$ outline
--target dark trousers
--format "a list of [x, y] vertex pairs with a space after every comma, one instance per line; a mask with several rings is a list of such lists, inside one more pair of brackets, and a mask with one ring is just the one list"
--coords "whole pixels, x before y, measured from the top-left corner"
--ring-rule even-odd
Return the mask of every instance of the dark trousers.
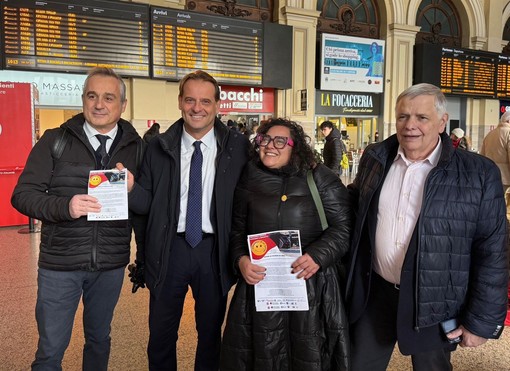
[[[373, 273], [372, 283], [368, 305], [361, 318], [351, 326], [351, 350], [353, 371], [386, 371], [397, 340], [397, 312], [399, 296], [399, 290], [392, 284], [386, 281], [378, 275]], [[452, 371], [450, 360], [451, 352], [445, 349], [438, 350], [412, 354], [413, 371]]]
[[108, 367], [111, 340], [110, 335], [111, 323], [115, 307], [119, 297], [123, 282], [125, 267], [117, 269], [99, 272], [73, 271], [55, 271], [39, 268], [38, 273], [38, 290], [36, 308], [36, 316], [39, 335], [38, 347], [34, 361], [32, 365], [32, 370], [43, 371], [49, 370], [53, 371], [62, 369], [61, 365], [64, 354], [70, 342], [75, 315], [80, 299], [83, 301], [83, 322], [85, 341], [83, 352], [83, 371], [106, 371]]
[[183, 237], [177, 236], [174, 240], [166, 276], [161, 293], [157, 299], [151, 294], [150, 301], [149, 324], [150, 334], [148, 347], [149, 367], [150, 371], [177, 370], [176, 342], [186, 294], [190, 285], [195, 302], [195, 316], [198, 339], [195, 360], [195, 371], [217, 371], [219, 367], [219, 359], [221, 340], [221, 328], [225, 315], [227, 296], [222, 295], [217, 266], [217, 259], [213, 253], [214, 243], [214, 236], [205, 237], [194, 249], [190, 247]]

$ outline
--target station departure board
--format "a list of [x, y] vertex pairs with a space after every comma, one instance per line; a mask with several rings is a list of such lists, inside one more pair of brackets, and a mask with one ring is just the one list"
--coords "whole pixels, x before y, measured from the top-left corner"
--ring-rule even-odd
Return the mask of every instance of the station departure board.
[[[496, 99], [500, 90], [502, 66], [500, 64], [499, 54], [485, 51], [446, 47], [435, 44], [417, 44], [415, 47], [414, 70], [413, 74], [415, 83], [427, 82], [440, 87], [444, 94], [486, 99]], [[510, 68], [507, 75], [510, 79]]]
[[498, 54], [474, 50], [462, 49], [443, 47], [441, 53], [441, 70], [440, 87], [444, 94], [456, 94], [479, 97], [494, 98], [496, 90], [496, 67], [498, 58]]
[[497, 95], [498, 99], [510, 99], [510, 56], [504, 55], [498, 55], [497, 74]]
[[149, 77], [149, 5], [103, 0], [2, 0], [1, 15], [3, 31], [4, 68], [41, 71], [86, 73], [92, 67], [103, 66], [112, 68], [122, 76]]
[[263, 76], [263, 25], [259, 23], [225, 17], [218, 17], [197, 13], [151, 6], [151, 12], [152, 64], [152, 77], [158, 79], [179, 80], [187, 74], [198, 69], [206, 71], [214, 77], [218, 82], [245, 85], [261, 85]]

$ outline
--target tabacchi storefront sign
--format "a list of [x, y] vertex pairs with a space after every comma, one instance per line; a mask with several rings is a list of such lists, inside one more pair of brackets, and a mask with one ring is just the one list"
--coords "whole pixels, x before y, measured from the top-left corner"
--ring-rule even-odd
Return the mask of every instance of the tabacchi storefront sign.
[[274, 89], [270, 88], [254, 87], [228, 86], [222, 85], [220, 88], [220, 97], [221, 101], [220, 110], [220, 114], [233, 113], [274, 113]]

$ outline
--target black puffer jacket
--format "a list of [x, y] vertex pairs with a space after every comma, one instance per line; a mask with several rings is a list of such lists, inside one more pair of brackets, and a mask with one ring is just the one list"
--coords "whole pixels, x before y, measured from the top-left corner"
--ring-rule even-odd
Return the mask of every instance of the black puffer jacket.
[[[88, 222], [86, 216], [74, 220], [69, 214], [69, 202], [75, 194], [87, 194], [89, 171], [95, 169], [96, 161], [93, 149], [83, 129], [84, 119], [83, 114], [78, 114], [60, 126], [67, 129], [69, 134], [66, 146], [59, 160], [53, 165], [51, 148], [62, 132], [61, 128], [47, 130], [31, 151], [24, 170], [13, 193], [11, 201], [14, 207], [23, 214], [42, 221], [39, 267], [47, 269], [65, 271], [80, 270], [93, 271], [119, 268], [129, 263], [132, 226], [129, 220]], [[114, 168], [117, 162], [121, 162], [136, 175], [136, 159], [141, 139], [136, 131], [130, 123], [121, 119], [118, 123], [122, 136], [110, 157], [109, 168]]]
[[[438, 164], [429, 174], [425, 182], [422, 207], [416, 229], [418, 243], [415, 265], [414, 314], [415, 328], [428, 327], [450, 318], [458, 318], [460, 323], [473, 333], [484, 338], [497, 338], [501, 333], [507, 309], [507, 295], [508, 275], [507, 266], [506, 213], [499, 170], [493, 162], [482, 156], [467, 151], [454, 149], [448, 136], [442, 133], [442, 150]], [[393, 135], [384, 141], [367, 147], [361, 159], [357, 176], [353, 184], [349, 186], [353, 193], [353, 200], [358, 200], [356, 226], [353, 234], [351, 266], [348, 283], [347, 294], [352, 310], [350, 314], [351, 320], [362, 312], [368, 294], [372, 260], [371, 248], [363, 244], [367, 216], [374, 195], [383, 183], [385, 169], [396, 156], [398, 145], [397, 137]], [[355, 296], [357, 302], [351, 302]]]
[[341, 162], [343, 153], [345, 146], [342, 141], [341, 134], [339, 130], [335, 128], [329, 134], [325, 139], [325, 144], [323, 150], [323, 160], [325, 165], [329, 168], [336, 174], [340, 174], [341, 168]]
[[292, 370], [349, 370], [349, 344], [347, 323], [336, 266], [340, 259], [348, 251], [351, 225], [351, 211], [346, 188], [334, 174], [321, 163], [314, 171], [314, 176], [324, 207], [329, 226], [326, 230], [322, 230], [317, 210], [310, 193], [305, 176], [286, 176], [272, 172], [251, 161], [246, 168], [236, 190], [230, 248], [233, 265], [240, 256], [248, 255], [247, 235], [276, 230], [299, 229], [304, 253], [308, 253], [321, 268], [307, 283], [309, 311], [255, 312], [254, 289], [240, 276], [230, 307], [223, 339], [221, 370], [273, 370], [277, 371]]

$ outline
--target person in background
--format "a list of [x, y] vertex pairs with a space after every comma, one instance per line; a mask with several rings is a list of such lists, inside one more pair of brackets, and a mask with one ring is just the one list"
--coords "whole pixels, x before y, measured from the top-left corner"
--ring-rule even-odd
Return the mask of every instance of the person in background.
[[148, 144], [153, 138], [160, 134], [160, 124], [156, 122], [145, 132], [143, 136], [143, 140]]
[[250, 124], [245, 124], [245, 129], [243, 133], [244, 135], [248, 136], [248, 138], [252, 135], [253, 131], [253, 125], [255, 121], [251, 121]]
[[343, 154], [346, 152], [346, 147], [342, 140], [340, 131], [337, 129], [331, 121], [325, 121], [320, 124], [320, 129], [325, 137], [325, 142], [323, 150], [323, 160], [325, 165], [329, 168], [336, 174], [340, 176], [342, 173], [341, 163]]
[[[177, 370], [176, 345], [180, 320], [187, 291], [191, 287], [195, 303], [195, 318], [198, 337], [195, 361], [195, 370], [218, 370], [221, 340], [221, 327], [224, 319], [228, 292], [235, 281], [232, 264], [228, 260], [228, 243], [231, 226], [233, 195], [237, 181], [247, 160], [250, 146], [248, 138], [237, 131], [229, 130], [217, 117], [220, 105], [220, 91], [217, 81], [207, 73], [201, 70], [190, 73], [180, 80], [178, 102], [182, 117], [165, 132], [150, 142], [141, 169], [139, 180], [135, 184], [132, 177], [128, 175], [129, 204], [131, 209], [141, 215], [148, 215], [145, 244], [145, 279], [150, 292], [148, 357], [150, 370]], [[118, 164], [118, 168], [122, 169], [124, 164]]]
[[396, 100], [396, 134], [379, 143], [368, 146], [361, 158], [356, 178], [350, 186], [356, 219], [351, 246], [350, 265], [346, 293], [350, 317], [353, 371], [386, 370], [397, 341], [401, 353], [411, 356], [414, 371], [453, 370], [449, 357], [458, 344], [463, 347], [476, 347], [501, 335], [507, 309], [507, 226], [500, 173], [493, 162], [475, 153], [455, 150], [448, 135], [444, 132], [448, 117], [445, 97], [438, 87], [430, 84], [417, 84], [403, 91]]
[[507, 209], [507, 218], [510, 217], [510, 195], [509, 191], [510, 185], [510, 111], [506, 111], [501, 117], [498, 126], [487, 134], [483, 141], [480, 154], [489, 158], [495, 162], [501, 172], [502, 182], [505, 194], [505, 198]]
[[249, 136], [249, 140], [252, 144], [257, 134], [258, 129], [260, 125], [258, 121], [253, 121], [251, 133]]
[[237, 125], [238, 131], [242, 134], [244, 135], [246, 131], [246, 123], [242, 122], [238, 122]]
[[456, 148], [468, 150], [469, 148], [468, 142], [465, 136], [465, 131], [460, 128], [456, 128], [451, 131], [450, 138], [452, 141], [453, 147]]
[[227, 122], [227, 127], [232, 130], [237, 131], [238, 131], [238, 127], [236, 123], [232, 120], [230, 118]]
[[[232, 231], [230, 241], [230, 264], [237, 270], [238, 280], [230, 306], [223, 338], [221, 362], [221, 370], [349, 370], [349, 352], [347, 319], [341, 293], [337, 264], [347, 252], [349, 245], [352, 214], [347, 190], [338, 177], [322, 164], [316, 164], [309, 140], [301, 126], [294, 122], [279, 118], [271, 120], [259, 128], [251, 158], [243, 173], [235, 192]], [[255, 308], [254, 285], [265, 279], [266, 267], [250, 262], [247, 235], [273, 231], [299, 229], [303, 255], [292, 264], [292, 269], [299, 279], [306, 279], [309, 307], [309, 311], [287, 311], [257, 312]], [[307, 172], [312, 172], [322, 202], [328, 226], [324, 231], [307, 180]]]
[[[125, 268], [130, 259], [131, 224], [130, 220], [87, 221], [87, 214], [99, 212], [101, 207], [96, 198], [88, 195], [89, 171], [97, 169], [108, 169], [114, 167], [115, 163], [121, 161], [136, 175], [136, 160], [143, 143], [133, 126], [120, 117], [127, 105], [125, 84], [120, 76], [109, 68], [93, 68], [85, 81], [82, 97], [83, 112], [73, 117], [56, 129], [47, 130], [32, 150], [12, 196], [12, 204], [21, 213], [42, 221], [38, 276], [38, 287], [36, 313], [39, 336], [38, 347], [31, 370], [60, 370], [63, 357], [70, 340], [75, 316], [80, 299], [83, 303], [83, 322], [85, 341], [83, 352], [83, 370], [94, 371], [107, 370], [110, 351], [110, 325], [123, 283]], [[58, 159], [53, 158], [52, 149], [57, 139], [62, 138], [62, 130], [66, 130], [68, 139], [63, 151]]]

